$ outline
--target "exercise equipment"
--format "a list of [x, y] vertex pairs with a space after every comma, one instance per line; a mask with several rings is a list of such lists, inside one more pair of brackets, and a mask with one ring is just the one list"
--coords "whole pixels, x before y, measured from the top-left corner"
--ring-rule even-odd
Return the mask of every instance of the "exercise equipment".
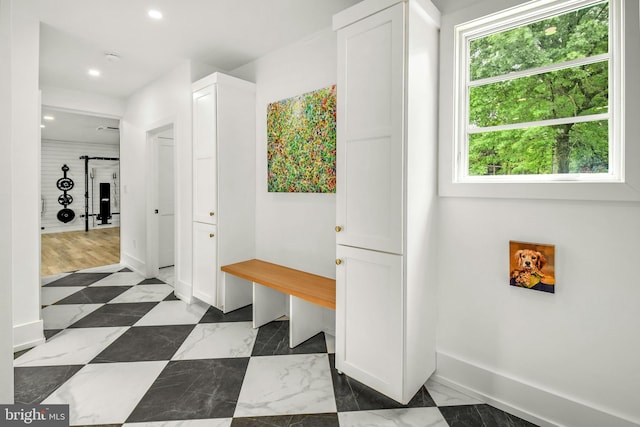
[[63, 191], [63, 194], [58, 197], [58, 203], [65, 207], [57, 213], [57, 218], [60, 222], [67, 223], [71, 221], [75, 218], [75, 212], [67, 207], [74, 201], [71, 195], [66, 193], [73, 188], [74, 184], [73, 180], [66, 175], [70, 168], [65, 164], [60, 168], [63, 172], [63, 177], [57, 180], [56, 185], [59, 190]]
[[[94, 160], [119, 161], [119, 158], [105, 157], [91, 157], [86, 155], [84, 156], [80, 156], [80, 159], [84, 160], [85, 168], [85, 212], [84, 216], [85, 220], [85, 232], [89, 232], [89, 217], [96, 214], [89, 214], [89, 161]], [[104, 224], [108, 224], [108, 219], [111, 219], [113, 215], [119, 214], [119, 212], [110, 213], [110, 209], [110, 196], [108, 192], [104, 198], [109, 200], [103, 203], [108, 203], [108, 210], [103, 211], [103, 206], [102, 185], [106, 183], [100, 183], [101, 187], [100, 206], [100, 212], [96, 217]], [[114, 186], [115, 184], [115, 178], [114, 180]], [[106, 185], [110, 185], [107, 182]]]

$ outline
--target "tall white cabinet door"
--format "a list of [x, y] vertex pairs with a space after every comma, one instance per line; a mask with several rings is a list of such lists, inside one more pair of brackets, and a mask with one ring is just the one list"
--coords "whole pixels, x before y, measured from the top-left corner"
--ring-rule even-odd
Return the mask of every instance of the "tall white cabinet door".
[[336, 287], [338, 304], [336, 314], [336, 330], [341, 332], [337, 335], [336, 350], [336, 369], [399, 401], [402, 399], [403, 350], [403, 256], [341, 246], [337, 246], [338, 265], [336, 271]]
[[403, 24], [403, 4], [397, 5], [338, 30], [338, 78], [337, 135], [337, 224], [339, 232], [336, 237], [339, 244], [401, 254], [403, 246], [403, 87], [403, 57], [404, 53]]
[[210, 224], [216, 224], [217, 196], [217, 176], [216, 172], [217, 160], [217, 101], [215, 84], [193, 93], [193, 165], [194, 171], [193, 220]]
[[216, 305], [217, 285], [217, 246], [216, 225], [194, 222], [193, 225], [193, 295], [202, 301], [214, 306]]

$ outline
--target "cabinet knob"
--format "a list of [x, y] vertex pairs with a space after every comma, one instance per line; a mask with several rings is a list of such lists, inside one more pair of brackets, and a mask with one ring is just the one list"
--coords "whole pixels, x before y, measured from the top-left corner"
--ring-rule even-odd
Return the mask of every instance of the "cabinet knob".
[[340, 226], [336, 226], [335, 229], [336, 232], [338, 232], [342, 231], [342, 227]]
[[214, 212], [210, 212], [209, 214], [210, 216], [214, 216]]
[[342, 260], [340, 259], [336, 259], [335, 262], [336, 265], [340, 265], [342, 264]]
[[215, 237], [215, 234], [214, 233], [210, 233], [209, 236], [211, 238]]

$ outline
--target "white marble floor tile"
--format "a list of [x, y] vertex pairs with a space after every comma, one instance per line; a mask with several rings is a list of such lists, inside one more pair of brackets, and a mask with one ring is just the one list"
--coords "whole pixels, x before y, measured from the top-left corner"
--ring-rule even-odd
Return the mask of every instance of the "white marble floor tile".
[[440, 412], [436, 407], [422, 408], [408, 408], [366, 411], [344, 412], [338, 413], [339, 422], [341, 427], [444, 427], [448, 427], [448, 424]]
[[130, 423], [126, 423], [121, 427], [230, 427], [232, 420], [231, 418], [220, 418], [218, 419], [211, 419], [189, 420], [172, 421], [154, 422]]
[[252, 327], [252, 322], [230, 322], [226, 323], [214, 323], [198, 324], [186, 339], [171, 360], [205, 359], [214, 358], [250, 357], [257, 334], [258, 330]]
[[47, 342], [32, 349], [15, 360], [13, 365], [17, 367], [30, 366], [50, 366], [86, 364], [124, 333], [129, 327], [101, 327], [97, 328], [89, 328], [67, 329], [51, 337]]
[[329, 353], [335, 353], [335, 336], [325, 333], [325, 340], [328, 354]]
[[137, 284], [144, 280], [145, 278], [139, 274], [134, 272], [116, 272], [90, 285], [91, 287], [100, 286], [132, 286]]
[[167, 361], [152, 362], [118, 363], [93, 364], [87, 365], [48, 397], [41, 404], [70, 404], [70, 425], [113, 424], [124, 423], [135, 407], [166, 365]]
[[79, 291], [85, 288], [82, 286], [75, 286], [71, 287], [41, 287], [41, 305], [50, 305], [55, 303], [78, 291]]
[[59, 279], [67, 276], [73, 273], [62, 273], [60, 274], [53, 275], [42, 277], [41, 280], [41, 285], [45, 285], [53, 282]]
[[162, 284], [155, 284], [153, 285], [136, 285], [112, 300], [108, 303], [124, 303], [147, 302], [163, 301], [173, 290], [173, 286]]
[[175, 269], [172, 265], [171, 267], [167, 267], [159, 269], [159, 272], [157, 278], [171, 285], [175, 285], [175, 281], [174, 277], [175, 273]]
[[112, 265], [101, 266], [89, 268], [81, 270], [76, 271], [78, 272], [83, 273], [114, 273], [119, 271], [126, 267], [125, 266], [121, 264], [110, 264]]
[[187, 304], [182, 301], [163, 301], [159, 303], [136, 323], [135, 326], [175, 325], [184, 324], [193, 324], [198, 323], [208, 309], [208, 305], [198, 302]]
[[64, 329], [96, 310], [104, 304], [66, 304], [64, 305], [53, 305], [43, 308], [41, 312], [44, 324], [44, 329]]
[[336, 412], [336, 405], [331, 376], [328, 356], [324, 354], [297, 355], [252, 357], [249, 362], [238, 400], [234, 416], [238, 417], [301, 414]]
[[433, 399], [435, 403], [439, 406], [470, 405], [484, 403], [476, 399], [460, 392], [452, 388], [429, 379], [425, 385], [429, 394]]

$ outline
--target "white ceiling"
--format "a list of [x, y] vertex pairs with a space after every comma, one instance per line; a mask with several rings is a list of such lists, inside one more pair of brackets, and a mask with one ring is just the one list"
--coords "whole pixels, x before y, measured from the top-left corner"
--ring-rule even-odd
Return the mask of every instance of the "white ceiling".
[[[358, 0], [55, 0], [27, 0], [33, 2], [33, 11], [43, 24], [41, 28], [40, 85], [61, 87], [124, 98], [174, 68], [183, 60], [196, 60], [229, 72], [274, 50], [292, 43], [330, 26], [334, 14], [358, 2]], [[147, 16], [148, 9], [159, 9], [164, 15], [163, 19], [156, 21]], [[86, 73], [90, 67], [102, 70], [101, 78], [93, 78]], [[106, 53], [117, 53], [121, 59], [114, 63], [106, 61]]]
[[[187, 60], [202, 62], [227, 72], [330, 26], [334, 14], [361, 0], [20, 0], [27, 2], [31, 11], [41, 22], [40, 53], [40, 86], [65, 88], [123, 99]], [[80, 135], [89, 136], [88, 131], [71, 131], [69, 136], [62, 134], [66, 118], [70, 120], [69, 126], [76, 126], [81, 118], [70, 113], [58, 114], [56, 121], [57, 131], [52, 126], [43, 129], [43, 136], [51, 139], [74, 140]], [[456, 4], [468, 4], [474, 0], [434, 0], [434, 4], [445, 11], [454, 9]], [[156, 21], [147, 16], [149, 8], [163, 12], [163, 19]], [[108, 53], [115, 53], [121, 58], [118, 62], [109, 62], [104, 55]], [[89, 117], [83, 129], [96, 128], [96, 118]], [[102, 75], [96, 78], [88, 75], [89, 68], [99, 69]], [[104, 140], [106, 135], [93, 133], [96, 141]]]
[[44, 126], [41, 130], [41, 138], [44, 140], [51, 140], [73, 142], [110, 144], [114, 145], [119, 144], [119, 120], [79, 114], [43, 107], [42, 116], [52, 117], [54, 120], [42, 120], [41, 122]]

